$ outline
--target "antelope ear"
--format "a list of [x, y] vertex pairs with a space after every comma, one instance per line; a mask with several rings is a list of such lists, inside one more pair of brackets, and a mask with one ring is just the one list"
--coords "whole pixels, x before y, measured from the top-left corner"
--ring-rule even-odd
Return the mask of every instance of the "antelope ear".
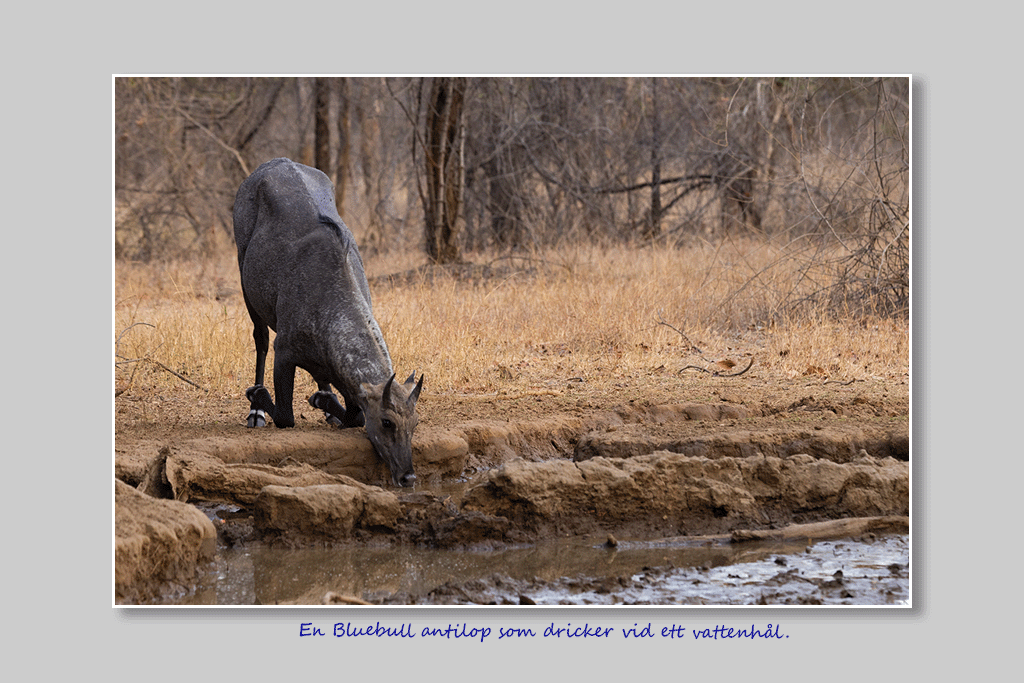
[[425, 376], [421, 375], [419, 382], [410, 394], [407, 400], [409, 405], [414, 405], [417, 401], [420, 394]]
[[361, 383], [358, 388], [356, 394], [356, 399], [361, 408], [364, 409], [367, 404], [369, 399], [374, 393], [375, 387], [368, 383]]

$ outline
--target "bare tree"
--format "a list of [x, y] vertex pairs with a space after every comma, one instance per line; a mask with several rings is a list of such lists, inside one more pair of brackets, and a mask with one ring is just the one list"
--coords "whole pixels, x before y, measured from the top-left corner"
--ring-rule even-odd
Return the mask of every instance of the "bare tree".
[[650, 152], [651, 158], [651, 187], [650, 220], [646, 230], [644, 236], [650, 239], [658, 237], [661, 232], [662, 207], [661, 202], [661, 175], [659, 109], [657, 93], [658, 78], [651, 78], [651, 112], [650, 116], [651, 134]]
[[217, 229], [225, 236], [231, 235], [230, 208], [237, 185], [255, 166], [250, 155], [253, 139], [267, 124], [271, 112], [277, 104], [282, 82], [277, 79], [124, 78], [115, 79], [115, 198], [116, 206], [115, 243], [118, 256], [148, 260], [186, 252], [203, 253], [214, 247]]
[[338, 83], [338, 102], [339, 108], [337, 126], [338, 137], [336, 170], [333, 177], [336, 189], [336, 204], [340, 215], [344, 216], [346, 189], [349, 183], [351, 147], [350, 114], [348, 78], [339, 78]]
[[317, 76], [314, 80], [314, 116], [315, 120], [314, 133], [314, 166], [329, 176], [331, 175], [330, 115], [330, 79]]
[[423, 196], [427, 253], [435, 263], [454, 263], [461, 259], [458, 222], [460, 217], [464, 178], [464, 142], [463, 109], [467, 81], [463, 78], [434, 78], [431, 83], [426, 111], [425, 134], [425, 192]]
[[474, 248], [522, 249], [574, 241], [665, 244], [753, 235], [785, 243], [806, 266], [788, 301], [793, 304], [826, 301], [831, 307], [899, 314], [909, 302], [909, 80], [904, 78], [388, 78], [126, 78], [115, 80], [115, 248], [118, 258], [147, 259], [190, 257], [219, 249], [231, 234], [231, 205], [240, 182], [262, 162], [281, 155], [316, 165], [335, 179], [339, 209], [362, 245], [376, 250], [422, 248], [437, 263], [454, 262]]

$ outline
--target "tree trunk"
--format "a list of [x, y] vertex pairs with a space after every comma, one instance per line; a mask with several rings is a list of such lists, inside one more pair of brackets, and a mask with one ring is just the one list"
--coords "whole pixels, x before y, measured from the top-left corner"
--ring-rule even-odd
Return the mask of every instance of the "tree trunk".
[[652, 168], [651, 191], [651, 202], [649, 222], [647, 226], [645, 237], [653, 239], [658, 237], [661, 232], [662, 207], [660, 191], [661, 187], [660, 130], [657, 90], [657, 79], [652, 77], [651, 138], [651, 162]]
[[[520, 148], [521, 141], [509, 136], [512, 131], [504, 110], [493, 107], [488, 111], [486, 135], [484, 139], [475, 136], [474, 142], [480, 143], [489, 153], [482, 165], [486, 184], [486, 200], [485, 207], [490, 217], [491, 239], [498, 248], [519, 248], [524, 242], [524, 228], [521, 211], [523, 196], [519, 185], [522, 163]], [[513, 98], [512, 86], [495, 79], [487, 83], [488, 89], [483, 97], [501, 97], [501, 90], [507, 88], [507, 97]]]
[[314, 166], [330, 176], [330, 150], [329, 127], [329, 79], [317, 76], [314, 80], [314, 91], [315, 103], [314, 116], [315, 120], [314, 133]]
[[348, 78], [340, 78], [339, 83], [339, 108], [337, 129], [338, 133], [338, 155], [335, 178], [336, 205], [339, 213], [344, 219], [344, 212], [345, 192], [348, 181], [349, 171], [351, 142], [350, 135]]
[[432, 83], [426, 118], [426, 140], [425, 159], [426, 165], [425, 228], [427, 253], [435, 263], [454, 263], [461, 260], [458, 223], [464, 182], [464, 150], [463, 105], [466, 83], [465, 78], [435, 78]]
[[369, 90], [366, 79], [352, 83], [359, 88], [353, 99], [355, 125], [359, 131], [359, 163], [362, 173], [364, 201], [367, 208], [367, 221], [364, 227], [364, 238], [369, 244], [379, 248], [383, 247], [385, 218], [382, 213], [381, 188], [380, 177], [386, 167], [383, 163], [378, 166], [379, 155], [382, 148], [380, 132], [380, 104]]

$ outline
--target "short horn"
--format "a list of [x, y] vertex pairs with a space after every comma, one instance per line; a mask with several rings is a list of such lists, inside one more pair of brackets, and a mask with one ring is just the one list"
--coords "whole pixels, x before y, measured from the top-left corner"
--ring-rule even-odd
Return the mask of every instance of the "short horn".
[[382, 405], [386, 406], [390, 404], [391, 400], [391, 390], [392, 384], [395, 378], [395, 374], [392, 374], [389, 378], [385, 385], [382, 396]]
[[408, 404], [415, 404], [420, 394], [425, 376], [421, 374], [419, 381], [416, 386], [410, 394], [408, 400]]

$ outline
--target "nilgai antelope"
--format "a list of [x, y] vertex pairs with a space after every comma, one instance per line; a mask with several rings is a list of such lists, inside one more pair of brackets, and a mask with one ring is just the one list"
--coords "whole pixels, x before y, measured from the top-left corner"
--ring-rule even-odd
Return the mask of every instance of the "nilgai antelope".
[[[250, 405], [247, 427], [265, 427], [267, 415], [278, 428], [294, 427], [292, 400], [296, 367], [309, 371], [319, 389], [308, 400], [313, 407], [324, 411], [329, 422], [342, 427], [364, 426], [377, 454], [389, 468], [395, 486], [412, 486], [416, 482], [411, 455], [412, 436], [418, 420], [415, 407], [423, 385], [423, 375], [416, 383], [415, 372], [403, 383], [396, 382], [390, 355], [373, 313], [365, 271], [354, 239], [336, 210], [333, 186], [325, 173], [280, 157], [263, 164], [241, 184], [235, 199], [233, 218], [243, 296], [251, 318], [256, 351], [255, 384], [245, 392]], [[273, 375], [276, 403], [263, 385], [270, 328], [276, 331]], [[331, 390], [331, 384], [343, 395], [344, 407]]]

